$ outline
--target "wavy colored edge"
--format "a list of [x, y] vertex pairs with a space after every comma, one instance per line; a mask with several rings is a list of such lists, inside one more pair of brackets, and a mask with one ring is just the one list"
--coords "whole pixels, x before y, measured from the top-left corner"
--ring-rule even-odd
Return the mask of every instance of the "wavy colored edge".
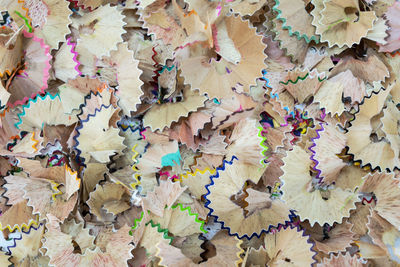
[[169, 244], [171, 244], [174, 238], [169, 236], [168, 235], [168, 231], [169, 233], [168, 229], [161, 228], [160, 224], [159, 223], [155, 224], [151, 219], [146, 225], [151, 224], [149, 225], [153, 228], [157, 228], [157, 230], [159, 233], [163, 233], [163, 237], [165, 240], [169, 240]]
[[179, 204], [174, 205], [170, 208], [175, 209], [178, 207], [179, 207], [180, 211], [184, 212], [188, 211], [187, 212], [189, 216], [194, 216], [195, 220], [195, 222], [200, 224], [199, 228], [202, 232], [207, 234], [208, 232], [208, 231], [204, 229], [204, 224], [205, 222], [198, 219], [198, 213], [193, 213], [189, 205], [185, 209], [181, 203], [177, 203]]
[[81, 184], [81, 180], [78, 176], [78, 172], [77, 171], [73, 171], [67, 164], [65, 164], [65, 168], [68, 173], [73, 176], [75, 176], [76, 181], [80, 182], [79, 183], [79, 189]]
[[304, 75], [306, 76], [300, 77], [302, 76], [298, 76], [295, 81], [294, 81], [290, 79], [286, 82], [281, 81], [278, 83], [282, 84], [287, 85], [290, 83], [293, 84], [297, 84], [299, 80], [305, 81], [304, 80], [309, 76], [309, 72], [308, 72]]
[[[262, 78], [265, 82], [265, 86], [272, 89], [272, 88], [269, 83], [270, 83], [269, 79], [265, 76], [269, 73], [268, 72], [266, 69], [263, 69], [262, 72], [263, 76]], [[277, 93], [273, 94], [274, 93], [270, 92], [270, 96], [273, 100], [275, 97], [278, 102], [279, 100], [279, 95]], [[287, 111], [290, 114], [288, 115], [292, 115], [293, 119], [295, 116], [294, 111], [290, 111], [289, 107], [284, 107], [283, 109]], [[283, 126], [287, 126], [288, 124], [286, 116], [285, 119], [286, 125], [280, 125]], [[307, 74], [308, 76], [308, 73]]]
[[169, 73], [170, 72], [175, 68], [175, 65], [173, 65], [170, 67], [169, 67], [166, 65], [165, 65], [161, 68], [162, 69], [157, 72], [160, 74], [162, 74], [166, 69]]
[[[183, 49], [189, 46], [193, 46], [193, 45], [201, 43], [201, 41], [195, 40], [196, 41], [189, 42], [183, 45], [184, 46], [180, 45], [178, 46], [176, 50]], [[208, 26], [207, 24], [205, 27], [205, 30]]]
[[374, 201], [374, 198], [372, 197], [368, 200], [369, 199], [363, 196], [361, 200], [361, 203], [364, 204], [366, 204], [364, 202], [368, 203], [369, 204], [373, 203], [371, 202]]
[[[188, 215], [194, 217], [196, 223], [200, 224], [199, 229], [200, 231], [204, 233], [208, 233], [208, 231], [204, 229], [204, 226], [205, 222], [198, 219], [198, 213], [193, 213], [190, 207], [191, 206], [189, 206], [185, 208], [183, 206], [181, 203], [177, 203], [176, 205], [171, 206], [171, 209], [175, 209], [179, 207], [178, 211], [179, 210], [183, 212], [187, 212]], [[138, 227], [139, 223], [143, 221], [144, 215], [144, 211], [142, 211], [140, 217], [135, 219], [134, 220], [133, 226], [132, 226], [130, 231], [129, 232], [130, 235], [133, 235], [132, 230], [134, 230]], [[151, 219], [147, 224], [150, 222], [153, 222]], [[166, 229], [165, 229], [165, 230], [169, 231]]]
[[86, 119], [79, 121], [81, 122], [80, 125], [75, 128], [76, 132], [75, 137], [74, 135], [73, 139], [75, 142], [74, 146], [73, 144], [73, 150], [74, 148], [77, 152], [76, 156], [78, 163], [85, 165], [84, 162], [85, 162], [85, 158], [83, 158], [80, 156], [82, 153], [82, 152], [78, 147], [80, 143], [78, 140], [78, 139], [80, 135], [80, 130], [83, 128], [84, 124], [85, 123], [89, 121], [91, 117], [95, 117], [98, 111], [99, 113], [103, 108], [107, 109], [110, 107], [112, 107], [112, 104], [108, 105], [108, 106], [103, 104], [99, 107], [101, 108], [95, 108], [94, 113], [92, 114], [88, 114], [88, 115]]
[[273, 88], [270, 86], [270, 82], [269, 80], [266, 76], [268, 73], [269, 72], [265, 69], [262, 70], [262, 76], [263, 74], [262, 78], [265, 82], [265, 86], [269, 88]]
[[137, 131], [141, 132], [141, 128], [140, 126], [132, 125], [126, 125], [121, 123], [121, 121], [118, 121], [117, 124], [118, 127], [125, 132], [128, 130], [129, 130], [133, 133]]
[[285, 127], [290, 125], [289, 124], [288, 120], [291, 116], [293, 118], [295, 117], [294, 112], [293, 110], [290, 114], [284, 117], [285, 123], [286, 124], [281, 124], [281, 127]]
[[[139, 172], [139, 169], [138, 169], [136, 165], [138, 161], [137, 157], [140, 153], [135, 150], [138, 144], [136, 144], [132, 147], [131, 151], [135, 154], [131, 158], [134, 163], [131, 168], [134, 172]], [[131, 131], [131, 133], [138, 131], [140, 132], [140, 127], [135, 127], [130, 125], [125, 128], [123, 124], [120, 123], [120, 121], [117, 122], [118, 127], [124, 131], [125, 133], [129, 128]], [[132, 183], [131, 182], [130, 187], [134, 190], [136, 190], [136, 187], [141, 183], [140, 178], [139, 180], [140, 175], [139, 173], [135, 173], [134, 175], [134, 179], [137, 181]], [[118, 184], [125, 185], [119, 182], [115, 182]]]
[[123, 132], [127, 132], [125, 131], [130, 130], [133, 134], [135, 131], [139, 131], [140, 133], [140, 127], [132, 126], [133, 125], [128, 125], [120, 124], [118, 120], [117, 125]]
[[194, 156], [193, 158], [194, 162], [192, 165], [189, 165], [189, 169], [193, 170], [191, 169], [196, 166], [197, 166], [198, 162], [197, 159], [201, 158], [203, 154], [201, 151], [199, 154]]
[[167, 179], [169, 179], [173, 181], [176, 179], [178, 179], [178, 176], [175, 174], [171, 176], [171, 174], [167, 171], [164, 172], [160, 170], [159, 173], [160, 176], [166, 175], [167, 177]]
[[[6, 241], [11, 241], [14, 243], [8, 246], [7, 245], [2, 248], [4, 248], [3, 252], [4, 252], [6, 256], [11, 256], [11, 252], [12, 253], [10, 249], [16, 247], [16, 240], [21, 240], [22, 238], [22, 233], [20, 232], [18, 232], [19, 235], [15, 237], [11, 237], [11, 234], [18, 234], [16, 233], [10, 233], [8, 236], [8, 240]], [[10, 261], [9, 260], [10, 264], [6, 266], [11, 266], [12, 262]]]
[[146, 140], [146, 136], [144, 135], [144, 131], [145, 133], [147, 129], [145, 127], [144, 129], [140, 131], [140, 135], [142, 136], [143, 140]]
[[[287, 106], [283, 107], [283, 109], [287, 111], [288, 115], [287, 117], [286, 115], [284, 119], [286, 124], [281, 124], [281, 127], [288, 126], [288, 121], [286, 120], [290, 117], [295, 118], [295, 114], [294, 110], [292, 111], [289, 110], [291, 109]], [[276, 99], [282, 108], [281, 102], [279, 102], [279, 94], [277, 93], [273, 94], [271, 91], [270, 94], [271, 99]]]
[[266, 142], [267, 138], [262, 135], [264, 128], [260, 126], [259, 128], [258, 126], [258, 137], [260, 137], [262, 139], [260, 143], [259, 142], [259, 146], [263, 149], [260, 153], [262, 155], [263, 159], [260, 160], [260, 164], [265, 168], [266, 166], [265, 162], [268, 158], [265, 154], [268, 150], [269, 149], [264, 143]]
[[[400, 168], [395, 166], [391, 168], [386, 167], [386, 168], [379, 166], [381, 165], [374, 166], [369, 162], [367, 162], [364, 160], [359, 157], [358, 156], [356, 160], [356, 154], [350, 152], [351, 147], [347, 143], [346, 146], [347, 150], [345, 155], [349, 155], [353, 157], [353, 159], [354, 165], [358, 166], [358, 165], [362, 168], [370, 168], [371, 173], [372, 172], [376, 170], [383, 171], [387, 170], [387, 172], [393, 171]], [[359, 105], [359, 107], [363, 105], [366, 99], [371, 99], [374, 95], [378, 95], [382, 90], [389, 90], [384, 88], [376, 92], [374, 90], [369, 96], [365, 96], [362, 100], [362, 101]], [[353, 115], [353, 119], [349, 120], [349, 125], [345, 130], [345, 136], [349, 131], [350, 127], [352, 127], [352, 121], [356, 120], [357, 118], [357, 114], [361, 113], [360, 112], [360, 107]], [[363, 162], [364, 161], [364, 165]]]
[[[137, 159], [136, 159], [139, 154], [140, 153], [135, 150], [138, 144], [135, 144], [132, 148], [131, 150], [134, 154], [131, 159], [132, 159], [134, 163], [131, 168], [133, 171], [137, 172], [139, 171], [136, 165], [138, 161]], [[141, 183], [139, 179], [140, 175], [139, 173], [135, 173], [134, 175], [134, 179], [137, 181], [130, 184], [130, 185], [132, 189], [136, 189], [136, 185], [137, 186]]]
[[[88, 9], [89, 12], [91, 12], [98, 8], [99, 7], [97, 7], [93, 9], [93, 7], [91, 6], [85, 6], [84, 3], [83, 3], [79, 5], [79, 2], [81, 1], [77, 0], [76, 3], [77, 7], [80, 8], [84, 9]], [[103, 5], [98, 6], [100, 7]]]
[[236, 254], [237, 258], [238, 258], [235, 262], [235, 266], [239, 267], [241, 262], [243, 262], [243, 258], [241, 256], [245, 251], [241, 246], [243, 242], [243, 240], [239, 239], [236, 237], [235, 238], [237, 241], [236, 246], [239, 250]]
[[56, 201], [56, 197], [57, 195], [61, 195], [63, 194], [58, 188], [59, 185], [61, 185], [57, 183], [52, 180], [49, 180], [49, 181], [52, 185], [52, 187], [51, 188], [56, 192], [52, 194], [52, 197], [53, 201]]
[[[132, 148], [131, 150], [134, 154], [131, 158], [133, 162], [135, 162], [136, 164], [137, 160], [136, 158], [139, 154], [140, 153], [135, 150], [135, 148], [136, 148], [138, 144], [135, 144]], [[132, 168], [133, 170], [133, 167]]]
[[22, 3], [22, 9], [26, 11], [26, 16], [30, 21], [31, 23], [32, 19], [29, 15], [29, 9], [24, 6], [25, 4], [25, 0], [18, 0], [18, 3]]
[[[275, 35], [276, 36], [272, 37], [272, 40], [278, 42], [279, 47], [283, 52], [284, 50], [284, 55], [291, 59], [289, 60], [292, 62], [294, 62], [295, 61], [294, 56], [294, 54], [290, 54], [287, 48], [283, 46], [283, 41], [279, 39], [279, 37], [283, 31], [285, 29], [283, 29], [279, 28], [276, 22], [275, 21], [277, 20], [272, 20], [271, 22], [273, 26], [271, 30]], [[280, 29], [282, 30], [280, 32]]]
[[[79, 114], [77, 114], [78, 118], [83, 114], [83, 109], [87, 104], [88, 101], [93, 97], [99, 96], [102, 97], [101, 94], [105, 89], [112, 91], [112, 95], [116, 96], [115, 93], [114, 89], [110, 88], [106, 82], [105, 84], [105, 82], [100, 85], [101, 86], [96, 88], [96, 91], [90, 91], [90, 93], [84, 97], [83, 103], [81, 103], [78, 107], [73, 109], [74, 110], [80, 110]], [[62, 102], [61, 96], [60, 99]], [[117, 121], [117, 125], [118, 127], [118, 123]], [[92, 78], [94, 77], [89, 77]]]
[[184, 17], [187, 17], [193, 15], [198, 15], [198, 13], [193, 9], [188, 13], [186, 14], [185, 12]]
[[44, 63], [46, 66], [46, 67], [43, 71], [43, 73], [44, 71], [42, 83], [43, 81], [43, 85], [40, 90], [44, 90], [48, 88], [48, 86], [47, 82], [50, 76], [50, 75], [49, 71], [51, 67], [50, 62], [52, 58], [51, 54], [50, 53], [50, 46], [46, 44], [45, 43], [43, 39], [41, 38], [36, 37], [33, 33], [28, 33], [25, 31], [24, 30], [24, 35], [27, 34], [25, 35], [29, 38], [33, 38], [34, 41], [39, 42], [40, 46], [45, 49], [45, 56], [47, 56], [48, 60], [48, 61]]
[[88, 9], [89, 12], [92, 12], [93, 11], [91, 6], [87, 6], [87, 7], [82, 3], [83, 4], [79, 4], [79, 0], [66, 0], [69, 2], [73, 4], [74, 5], [73, 8], [77, 8]]
[[32, 136], [31, 136], [30, 140], [33, 141], [34, 145], [33, 143], [32, 147], [34, 150], [34, 152], [37, 152], [38, 150], [37, 146], [39, 142], [39, 141], [34, 138], [35, 134], [35, 132], [32, 132]]
[[32, 31], [32, 26], [30, 24], [29, 20], [19, 12], [15, 10], [14, 12], [24, 21], [25, 25], [28, 29], [28, 32], [31, 33], [32, 33], [33, 29]]
[[66, 0], [69, 2], [73, 4], [74, 6], [71, 8], [79, 8], [78, 4], [78, 0]]
[[15, 146], [17, 145], [17, 141], [22, 139], [21, 138], [20, 135], [22, 136], [22, 132], [20, 132], [20, 133], [14, 136], [11, 136], [7, 142], [6, 148], [8, 151], [12, 151]]
[[28, 22], [29, 20], [29, 26], [27, 26], [28, 28], [29, 30], [29, 28], [32, 29], [31, 27], [28, 27], [31, 26], [30, 24], [32, 24], [32, 19], [29, 15], [29, 9], [25, 7], [25, 0], [18, 0], [18, 3], [22, 3], [21, 9], [22, 8], [24, 11], [25, 9], [25, 18], [27, 18]]
[[395, 57], [399, 55], [400, 55], [400, 50], [397, 50], [388, 54], [392, 55], [391, 56], [391, 57]]
[[[304, 81], [309, 75], [311, 73], [307, 72], [304, 77], [299, 76], [297, 77], [295, 81], [294, 81], [290, 79], [286, 82], [281, 81], [278, 83], [282, 84], [287, 85], [290, 83], [293, 84], [297, 84], [299, 81], [300, 80]], [[282, 108], [287, 111], [289, 115], [291, 115], [293, 119], [295, 117], [294, 109], [293, 111], [290, 111], [290, 108], [286, 106]], [[275, 93], [274, 95], [271, 91], [270, 95], [273, 100], [275, 97], [278, 102], [279, 100], [279, 94]], [[317, 74], [318, 81], [321, 82], [328, 78], [327, 77], [327, 76], [321, 79]], [[287, 116], [286, 115], [285, 120], [286, 124], [282, 124], [281, 126], [288, 126], [287, 118], [288, 120], [289, 116]], [[303, 117], [301, 118], [305, 119], [309, 119], [311, 118]]]
[[194, 172], [189, 172], [189, 171], [184, 174], [180, 174], [178, 179], [181, 183], [183, 179], [181, 178], [185, 178], [186, 179], [190, 177], [188, 176], [194, 177], [198, 174], [205, 174], [207, 171], [210, 172], [211, 175], [214, 175], [216, 171], [215, 169], [211, 169], [207, 167], [203, 170], [196, 168]]
[[41, 223], [37, 225], [37, 228], [34, 227], [36, 226], [31, 225], [26, 232], [22, 230], [22, 232], [20, 229], [21, 236], [17, 238], [13, 238], [13, 240], [14, 244], [6, 247], [6, 255], [10, 255], [12, 254], [10, 249], [16, 247], [16, 241], [18, 240], [22, 240], [22, 234], [29, 235], [32, 229], [36, 231], [42, 226], [43, 226], [43, 223]]
[[[53, 155], [49, 154], [45, 154], [48, 156], [49, 156], [48, 163], [47, 162], [48, 166], [47, 164], [48, 167], [63, 166], [63, 164], [67, 164], [65, 158], [66, 157], [62, 157], [59, 159]], [[55, 163], [54, 164], [51, 162], [55, 161]]]
[[218, 179], [220, 171], [224, 171], [226, 169], [226, 165], [232, 165], [234, 161], [239, 159], [235, 156], [232, 156], [231, 160], [229, 161], [224, 160], [222, 166], [217, 168], [216, 170], [216, 174], [212, 176], [210, 176], [211, 183], [205, 186], [207, 192], [204, 196], [205, 200], [206, 200], [205, 207], [209, 209], [209, 211], [208, 216], [212, 216], [215, 217], [215, 222], [220, 223], [221, 225], [221, 229], [227, 229], [230, 236], [234, 236], [240, 239], [246, 238], [248, 240], [252, 239], [254, 237], [260, 238], [263, 233], [269, 233], [272, 228], [277, 228], [288, 223], [292, 221], [292, 218], [296, 216], [295, 215], [294, 211], [291, 210], [289, 215], [288, 216], [289, 221], [285, 221], [284, 224], [278, 223], [278, 225], [277, 226], [271, 225], [268, 226], [268, 229], [263, 228], [259, 233], [255, 232], [254, 232], [249, 236], [246, 234], [241, 235], [241, 236], [237, 233], [232, 233], [231, 228], [227, 226], [225, 226], [225, 222], [221, 221], [218, 220], [219, 216], [217, 215], [213, 215], [214, 211], [215, 210], [208, 206], [212, 203], [211, 202], [207, 197], [211, 194], [211, 192], [209, 188], [210, 187], [214, 185], [214, 179]]
[[76, 43], [71, 42], [71, 38], [73, 37], [69, 37], [67, 40], [67, 45], [71, 46], [70, 52], [75, 56], [73, 56], [73, 60], [76, 64], [76, 66], [74, 68], [77, 72], [79, 76], [83, 74], [82, 73], [79, 69], [79, 66], [82, 64], [77, 60], [78, 54], [75, 50], [76, 48]]
[[289, 36], [291, 36], [295, 35], [299, 41], [302, 39], [303, 39], [307, 42], [305, 43], [309, 43], [312, 41], [314, 41], [317, 45], [320, 41], [320, 38], [315, 35], [314, 35], [310, 37], [308, 35], [301, 33], [298, 31], [293, 31], [291, 26], [287, 25], [287, 21], [286, 18], [281, 17], [282, 13], [282, 11], [278, 8], [280, 4], [280, 2], [279, 0], [275, 0], [275, 6], [273, 6], [272, 10], [278, 13], [278, 16], [275, 18], [282, 21], [283, 25], [282, 24], [282, 29], [288, 30], [289, 34]]
[[41, 48], [44, 48], [44, 53], [48, 60], [44, 63], [46, 67], [43, 70], [42, 86], [39, 91], [31, 94], [30, 98], [29, 98], [25, 96], [22, 100], [18, 100], [13, 103], [8, 103], [8, 106], [13, 107], [17, 105], [22, 105], [31, 99], [35, 98], [37, 95], [45, 93], [45, 91], [48, 87], [48, 86], [47, 82], [50, 76], [50, 72], [49, 72], [51, 67], [50, 62], [52, 58], [51, 54], [50, 53], [50, 46], [46, 45], [43, 39], [41, 38], [36, 37], [33, 33], [30, 33], [24, 30], [24, 32], [23, 30], [24, 37], [33, 39], [33, 41], [37, 42], [40, 44]]
[[30, 219], [28, 224], [24, 223], [20, 224], [22, 225], [15, 224], [12, 228], [10, 225], [6, 225], [4, 228], [0, 222], [0, 227], [1, 231], [3, 231], [7, 228], [10, 233], [16, 230], [17, 229], [21, 232], [23, 232], [23, 229], [29, 229], [34, 226], [32, 225], [38, 226], [38, 215], [36, 215], [37, 220], [31, 219]]
[[[294, 120], [295, 116], [294, 110], [292, 111], [291, 112], [289, 107], [284, 107], [283, 109], [287, 111], [288, 113], [289, 114], [284, 117], [285, 124], [280, 124], [280, 127], [284, 127], [289, 125], [289, 124], [288, 120], [291, 116]], [[279, 95], [276, 93], [274, 94], [273, 95], [271, 91], [271, 99], [274, 100], [272, 99], [276, 98], [277, 103], [282, 107], [281, 102], [279, 102]], [[274, 111], [276, 110], [274, 109], [273, 109]], [[278, 111], [277, 113], [279, 113]]]
[[135, 230], [138, 226], [139, 223], [143, 220], [144, 216], [144, 212], [142, 210], [140, 217], [135, 219], [134, 218], [133, 226], [132, 226], [130, 231], [129, 232], [130, 235], [133, 235], [132, 230]]
[[[171, 244], [173, 240], [173, 237], [168, 236], [168, 229], [165, 229], [161, 228], [160, 224], [155, 224], [152, 220], [148, 220], [150, 221], [146, 223], [146, 227], [147, 226], [150, 224], [151, 227], [156, 228], [159, 233], [163, 233], [163, 238], [167, 240], [169, 240], [169, 244]], [[141, 215], [141, 217], [139, 218], [134, 219], [134, 224], [129, 232], [129, 235], [133, 236], [133, 234], [132, 230], [135, 230], [138, 226], [139, 223], [143, 221], [144, 216], [144, 212], [142, 210]]]
[[0, 78], [3, 78], [5, 74], [9, 75], [10, 77], [12, 74], [16, 69], [17, 68], [13, 68], [11, 71], [6, 69], [2, 74], [0, 71]]
[[315, 159], [316, 152], [313, 149], [316, 145], [315, 141], [321, 137], [320, 134], [320, 132], [324, 131], [326, 129], [322, 126], [326, 123], [319, 122], [321, 123], [319, 123], [321, 127], [320, 129], [316, 129], [316, 132], [317, 136], [312, 138], [311, 139], [312, 144], [311, 145], [308, 149], [312, 153], [310, 157], [311, 161], [315, 163], [312, 169], [317, 172], [317, 176], [316, 177], [319, 181], [320, 184], [324, 178], [320, 176], [322, 171], [318, 168], [318, 166], [320, 163], [319, 161]]
[[159, 78], [160, 74], [157, 67], [159, 64], [156, 60], [155, 58], [158, 54], [158, 53], [155, 49], [158, 45], [158, 44], [152, 47], [153, 56], [152, 54], [151, 58], [154, 63], [153, 65], [154, 69], [152, 77], [153, 81], [157, 86], [158, 84], [158, 76]]
[[28, 103], [24, 104], [22, 107], [22, 112], [17, 114], [18, 120], [14, 125], [16, 128], [20, 130], [20, 127], [19, 127], [22, 123], [22, 119], [25, 115], [26, 117], [26, 109], [28, 109], [31, 107], [31, 103], [35, 103], [36, 104], [39, 98], [44, 102], [48, 95], [49, 96], [51, 101], [54, 100], [57, 96], [60, 100], [60, 97], [58, 93], [54, 95], [54, 96], [47, 92], [44, 96], [39, 95], [41, 94], [36, 95], [36, 97], [31, 99], [29, 99]]

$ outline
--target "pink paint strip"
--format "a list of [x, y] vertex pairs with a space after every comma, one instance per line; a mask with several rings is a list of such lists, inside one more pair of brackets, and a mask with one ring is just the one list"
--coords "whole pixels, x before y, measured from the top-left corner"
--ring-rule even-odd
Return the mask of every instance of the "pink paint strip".
[[324, 120], [326, 116], [326, 114], [325, 109], [322, 109], [321, 119], [323, 119]]
[[86, 7], [83, 3], [79, 5], [79, 1], [77, 0], [67, 0], [70, 2], [74, 4], [75, 6], [73, 7], [77, 8], [88, 9], [90, 13], [91, 12], [93, 11], [91, 7]]
[[212, 34], [214, 42], [215, 51], [217, 52], [221, 50], [220, 49], [217, 38], [218, 31], [216, 25], [214, 24], [212, 24]]
[[241, 104], [239, 108], [240, 109], [238, 109], [234, 112], [239, 112], [243, 111], [243, 108]]
[[192, 42], [187, 43], [182, 46], [178, 46], [177, 49], [183, 49], [188, 46], [191, 46], [195, 44], [199, 43], [201, 42], [197, 40]]
[[221, 13], [222, 8], [220, 3], [219, 3], [216, 9], [218, 13], [217, 15], [219, 16]]
[[168, 171], [164, 172], [161, 171], [159, 172], [160, 176], [165, 175], [169, 178], [167, 179], [175, 180], [173, 179], [178, 179], [180, 178], [176, 175], [172, 175], [174, 176], [170, 177], [170, 173]]
[[146, 131], [146, 127], [144, 130], [140, 131], [140, 135], [142, 136], [145, 141], [146, 139], [146, 138], [144, 134], [142, 134]]
[[75, 50], [76, 44], [77, 43], [73, 43], [71, 42], [71, 38], [70, 36], [67, 40], [67, 45], [71, 46], [71, 48], [70, 52], [74, 55], [73, 60], [73, 61], [77, 63], [74, 69], [77, 71], [78, 75], [82, 75], [82, 73], [79, 69], [79, 66], [82, 64], [77, 60], [78, 54]]

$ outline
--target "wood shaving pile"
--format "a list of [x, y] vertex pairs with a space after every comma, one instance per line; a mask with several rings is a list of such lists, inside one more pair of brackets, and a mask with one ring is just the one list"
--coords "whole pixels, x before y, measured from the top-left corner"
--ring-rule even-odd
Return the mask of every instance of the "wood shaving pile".
[[400, 266], [400, 80], [400, 2], [393, 0], [20, 0], [0, 0], [0, 231], [0, 266], [166, 266], [177, 267], [200, 266], [338, 266]]

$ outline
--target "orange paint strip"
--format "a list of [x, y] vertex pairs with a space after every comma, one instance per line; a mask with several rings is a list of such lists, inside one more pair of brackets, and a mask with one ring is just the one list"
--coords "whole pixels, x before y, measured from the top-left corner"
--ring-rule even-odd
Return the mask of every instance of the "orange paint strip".
[[32, 147], [36, 153], [38, 150], [37, 146], [39, 142], [39, 141], [34, 138], [35, 134], [35, 132], [32, 132], [32, 135], [30, 140], [34, 142], [34, 145], [33, 143]]
[[72, 169], [66, 165], [65, 164], [65, 168], [68, 173], [73, 176], [75, 176], [76, 181], [80, 182], [79, 183], [79, 187], [80, 187], [80, 183], [81, 179], [79, 178], [78, 177], [77, 171], [72, 171]]
[[195, 10], [191, 10], [188, 14], [184, 14], [184, 17], [190, 16], [194, 14], [194, 15], [198, 15], [196, 11]]

